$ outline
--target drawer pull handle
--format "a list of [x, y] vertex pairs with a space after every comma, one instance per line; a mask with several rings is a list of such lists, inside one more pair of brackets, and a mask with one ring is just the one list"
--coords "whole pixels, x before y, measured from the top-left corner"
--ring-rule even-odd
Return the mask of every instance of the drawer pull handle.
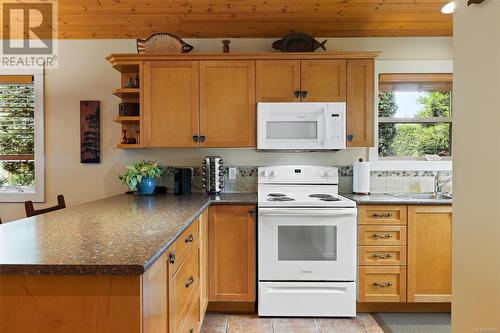
[[169, 260], [170, 264], [174, 264], [176, 260], [176, 251], [174, 250], [173, 252], [169, 254]]
[[388, 233], [384, 234], [379, 234], [375, 233], [374, 235], [373, 233], [373, 238], [378, 239], [385, 239], [392, 238], [393, 236], [393, 235]]
[[186, 284], [185, 285], [186, 288], [189, 288], [194, 282], [194, 277], [192, 276], [191, 275], [188, 279]]
[[373, 213], [372, 216], [376, 218], [388, 218], [393, 216], [392, 213]]
[[185, 243], [189, 243], [193, 242], [194, 238], [193, 234], [189, 234], [187, 238], [185, 239]]
[[372, 254], [372, 256], [373, 258], [384, 259], [392, 258], [392, 255], [388, 253], [383, 254], [379, 254], [376, 253]]
[[373, 285], [374, 287], [378, 287], [382, 288], [391, 287], [392, 285], [392, 283], [390, 282], [386, 282], [380, 283], [374, 282]]
[[194, 333], [194, 329], [192, 327], [189, 331], [189, 333]]

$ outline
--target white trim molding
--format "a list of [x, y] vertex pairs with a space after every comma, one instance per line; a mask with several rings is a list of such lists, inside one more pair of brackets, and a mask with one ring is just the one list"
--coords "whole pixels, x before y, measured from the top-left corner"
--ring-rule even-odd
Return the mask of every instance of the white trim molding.
[[34, 192], [25, 193], [21, 192], [0, 192], [0, 203], [15, 202], [23, 202], [29, 200], [36, 202], [45, 202], [45, 150], [44, 121], [44, 71], [41, 69], [34, 69], [32, 70], [20, 70], [2, 71], [2, 75], [33, 75], [34, 80], [35, 98], [35, 108], [34, 113], [35, 133], [34, 151], [35, 159], [34, 163], [35, 169], [35, 188]]
[[374, 108], [375, 118], [374, 116], [375, 134], [374, 147], [369, 148], [369, 160], [371, 164], [371, 169], [375, 171], [400, 170], [427, 171], [452, 170], [452, 160], [429, 161], [421, 160], [406, 160], [380, 159], [378, 155], [378, 102], [379, 84], [378, 79], [380, 73], [453, 73], [453, 60], [420, 60], [416, 61], [408, 60], [375, 60], [375, 89], [374, 100], [375, 98]]

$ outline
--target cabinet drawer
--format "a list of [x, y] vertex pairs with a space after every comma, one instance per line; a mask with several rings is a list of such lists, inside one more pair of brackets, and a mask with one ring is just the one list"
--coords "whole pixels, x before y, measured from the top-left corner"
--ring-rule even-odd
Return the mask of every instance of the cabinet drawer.
[[169, 253], [169, 259], [171, 275], [176, 273], [176, 272], [190, 250], [199, 240], [199, 221], [198, 219], [190, 225], [181, 235], [170, 248]]
[[407, 206], [389, 205], [361, 205], [359, 208], [359, 216], [358, 218], [359, 224], [391, 225], [407, 225]]
[[403, 266], [378, 266], [359, 266], [358, 302], [406, 302], [406, 268]]
[[191, 299], [189, 305], [188, 310], [183, 318], [183, 321], [178, 330], [174, 332], [181, 333], [198, 333], [200, 326], [200, 305], [199, 290], [196, 290], [195, 293]]
[[173, 315], [171, 318], [173, 319], [174, 327], [178, 327], [181, 322], [183, 317], [187, 310], [188, 306], [188, 302], [195, 291], [199, 292], [199, 251], [198, 242], [196, 242], [194, 248], [189, 251], [185, 261], [180, 266], [176, 274], [172, 277], [171, 282], [172, 287], [171, 292], [173, 295]]
[[407, 230], [406, 226], [358, 226], [358, 245], [398, 245], [396, 246], [406, 245], [406, 238]]
[[361, 265], [406, 265], [406, 246], [358, 246], [358, 264]]

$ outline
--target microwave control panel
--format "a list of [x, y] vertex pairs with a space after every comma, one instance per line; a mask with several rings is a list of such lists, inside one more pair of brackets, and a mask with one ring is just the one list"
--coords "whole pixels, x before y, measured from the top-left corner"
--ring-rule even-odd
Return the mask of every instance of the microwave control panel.
[[346, 144], [345, 140], [346, 136], [345, 130], [346, 126], [345, 107], [345, 103], [328, 103], [327, 121], [326, 119], [328, 132], [327, 138], [328, 144], [327, 142], [328, 147], [335, 149], [342, 149], [346, 148]]

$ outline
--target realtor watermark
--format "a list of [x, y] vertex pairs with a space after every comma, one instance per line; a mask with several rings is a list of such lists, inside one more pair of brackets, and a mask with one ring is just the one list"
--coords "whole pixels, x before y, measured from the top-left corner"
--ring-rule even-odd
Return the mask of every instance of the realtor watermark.
[[57, 68], [58, 61], [58, 13], [57, 0], [29, 0], [21, 2], [14, 0], [0, 0], [1, 34], [2, 41], [0, 45], [0, 69]]

